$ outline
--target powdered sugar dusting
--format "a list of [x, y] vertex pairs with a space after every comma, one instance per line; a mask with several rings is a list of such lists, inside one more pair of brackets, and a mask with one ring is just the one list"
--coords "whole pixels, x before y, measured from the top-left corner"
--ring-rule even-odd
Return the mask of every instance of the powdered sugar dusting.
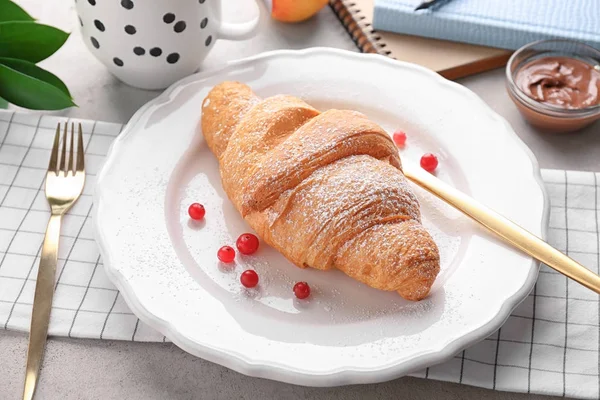
[[326, 269], [334, 267], [334, 261], [338, 248], [352, 237], [371, 226], [383, 223], [403, 221], [409, 219], [419, 220], [420, 216], [416, 199], [408, 187], [404, 178], [395, 168], [384, 162], [376, 161], [368, 156], [351, 156], [319, 169], [299, 185], [283, 194], [267, 214], [269, 225], [278, 246], [291, 250], [291, 257], [315, 268]]
[[[230, 198], [253, 228], [268, 242], [298, 266], [322, 269], [338, 268], [354, 278], [379, 289], [400, 291], [406, 298], [419, 299], [426, 295], [439, 269], [439, 256], [436, 245], [421, 225], [417, 200], [399, 169], [400, 163], [397, 149], [385, 131], [361, 114], [353, 111], [331, 110], [321, 114], [301, 100], [287, 96], [276, 96], [249, 106], [240, 99], [217, 99], [228, 118], [238, 116], [236, 128], [230, 119], [222, 122], [230, 127], [229, 140], [220, 158], [223, 185]], [[243, 86], [225, 83], [216, 91], [245, 92]], [[212, 114], [202, 114], [209, 127], [220, 120], [215, 109]], [[214, 139], [213, 131], [204, 130], [208, 142]], [[240, 118], [240, 110], [249, 110]]]

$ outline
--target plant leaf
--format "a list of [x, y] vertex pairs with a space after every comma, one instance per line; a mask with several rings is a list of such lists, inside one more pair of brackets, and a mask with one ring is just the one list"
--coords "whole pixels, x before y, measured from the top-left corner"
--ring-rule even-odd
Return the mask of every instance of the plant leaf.
[[9, 104], [6, 100], [0, 97], [0, 109], [4, 109], [8, 108], [8, 104]]
[[27, 61], [16, 59], [0, 57], [0, 65], [4, 65], [14, 70], [26, 75], [50, 84], [63, 92], [71, 99], [71, 94], [66, 86], [60, 78], [48, 71], [43, 69], [32, 63]]
[[0, 0], [0, 22], [7, 21], [32, 21], [34, 20], [30, 15], [14, 2], [10, 0]]
[[22, 107], [35, 110], [57, 110], [66, 108], [75, 105], [70, 98], [62, 91], [56, 87], [48, 83], [33, 77], [28, 76], [5, 65], [0, 65], [0, 96], [9, 102]]
[[21, 59], [36, 63], [50, 56], [62, 46], [69, 36], [69, 34], [51, 26], [28, 21], [12, 21], [8, 22], [0, 22], [0, 57], [5, 57]]

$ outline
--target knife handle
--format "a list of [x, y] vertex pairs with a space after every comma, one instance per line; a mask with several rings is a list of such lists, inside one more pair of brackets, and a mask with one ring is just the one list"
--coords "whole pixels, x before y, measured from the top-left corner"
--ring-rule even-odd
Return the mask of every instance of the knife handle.
[[600, 276], [586, 268], [571, 258], [554, 248], [544, 241], [505, 217], [479, 203], [474, 199], [458, 190], [418, 167], [409, 167], [405, 165], [403, 169], [406, 177], [433, 194], [485, 227], [513, 246], [600, 295]]
[[29, 400], [33, 399], [46, 342], [53, 296], [55, 283], [55, 274], [57, 265], [59, 237], [60, 237], [61, 215], [51, 215], [47, 228], [43, 244], [40, 262], [38, 272], [33, 305], [27, 356], [26, 372], [23, 395], [23, 400]]

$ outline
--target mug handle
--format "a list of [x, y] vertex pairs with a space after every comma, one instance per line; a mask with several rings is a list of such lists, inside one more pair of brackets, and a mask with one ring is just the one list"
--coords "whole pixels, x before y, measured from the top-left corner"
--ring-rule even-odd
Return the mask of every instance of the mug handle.
[[256, 32], [260, 19], [260, 8], [258, 5], [258, 0], [256, 0], [256, 8], [258, 12], [257, 17], [249, 21], [236, 23], [226, 22], [221, 21], [220, 26], [218, 30], [218, 38], [222, 39], [233, 40], [241, 40], [246, 39], [253, 36]]

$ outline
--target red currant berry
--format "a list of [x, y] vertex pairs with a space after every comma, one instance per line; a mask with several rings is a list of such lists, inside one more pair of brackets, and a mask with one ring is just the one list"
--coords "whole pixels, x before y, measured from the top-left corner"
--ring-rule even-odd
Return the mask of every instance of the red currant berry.
[[405, 145], [406, 141], [406, 135], [404, 132], [400, 131], [396, 131], [393, 135], [393, 139], [396, 144], [396, 145], [401, 147]]
[[198, 203], [194, 203], [190, 205], [188, 209], [188, 213], [191, 219], [196, 220], [200, 220], [204, 218], [205, 214], [205, 210], [204, 206]]
[[256, 286], [258, 284], [259, 278], [257, 273], [253, 270], [247, 270], [242, 273], [240, 277], [240, 281], [242, 285], [248, 288], [252, 288]]
[[247, 255], [253, 254], [258, 250], [259, 244], [259, 239], [255, 235], [248, 233], [240, 235], [236, 242], [236, 246], [240, 253]]
[[432, 172], [437, 168], [438, 164], [438, 160], [437, 158], [434, 154], [428, 153], [424, 155], [423, 155], [420, 160], [420, 164], [422, 168], [429, 172]]
[[235, 251], [232, 247], [228, 246], [224, 246], [219, 249], [217, 253], [217, 257], [221, 262], [226, 263], [230, 263], [234, 261], [235, 257]]
[[293, 289], [295, 296], [299, 299], [304, 299], [310, 296], [310, 286], [305, 282], [298, 282], [294, 285]]

